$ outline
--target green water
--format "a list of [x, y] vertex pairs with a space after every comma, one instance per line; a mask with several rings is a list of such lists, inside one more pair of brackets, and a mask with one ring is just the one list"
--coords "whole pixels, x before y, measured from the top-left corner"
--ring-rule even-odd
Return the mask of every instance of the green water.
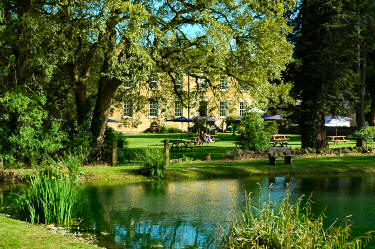
[[[353, 230], [355, 236], [370, 230], [375, 230], [375, 176], [352, 176], [342, 177], [315, 176], [317, 177], [279, 177], [271, 178], [261, 177], [255, 178], [188, 181], [129, 184], [116, 186], [83, 186], [80, 193], [79, 206], [75, 211], [75, 216], [82, 219], [81, 225], [74, 228], [91, 233], [96, 235], [100, 246], [111, 248], [220, 248], [217, 243], [217, 239], [226, 227], [226, 223], [230, 218], [234, 198], [238, 193], [253, 192], [257, 196], [260, 192], [258, 182], [261, 187], [262, 194], [267, 196], [267, 187], [272, 182], [271, 197], [276, 202], [283, 198], [288, 182], [290, 186], [290, 190], [294, 199], [303, 194], [308, 195], [313, 194], [313, 212], [318, 214], [325, 209], [327, 221], [331, 222], [338, 218], [342, 218], [352, 214]], [[10, 193], [18, 190], [4, 189], [0, 193], [0, 205], [9, 202], [11, 197]], [[365, 248], [375, 248], [375, 240]]]
[[[285, 193], [286, 185], [290, 182], [290, 189], [295, 199], [302, 194], [309, 195], [313, 192], [313, 211], [318, 214], [325, 209], [327, 220], [331, 222], [338, 218], [343, 218], [348, 215], [352, 215], [354, 233], [359, 234], [369, 230], [375, 230], [375, 177], [369, 176], [355, 177], [333, 177], [289, 178], [282, 177], [270, 178], [259, 178], [173, 182], [131, 184], [118, 186], [87, 186], [82, 189], [81, 206], [78, 216], [84, 218], [84, 222], [79, 226], [97, 235], [100, 246], [111, 248], [221, 248], [217, 244], [217, 239], [224, 230], [232, 209], [232, 200], [237, 193], [252, 192], [259, 194], [258, 182], [262, 187], [263, 194], [267, 195], [267, 186], [272, 182], [271, 198], [275, 201], [281, 200]], [[375, 248], [375, 243], [371, 242], [366, 248]]]

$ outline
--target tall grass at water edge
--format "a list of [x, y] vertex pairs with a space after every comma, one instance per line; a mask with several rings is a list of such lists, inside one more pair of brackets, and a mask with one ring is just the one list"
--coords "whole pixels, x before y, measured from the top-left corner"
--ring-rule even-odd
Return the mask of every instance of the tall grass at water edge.
[[362, 236], [350, 239], [351, 226], [349, 220], [345, 221], [343, 226], [339, 226], [336, 221], [328, 226], [324, 224], [324, 215], [323, 213], [315, 218], [311, 211], [311, 198], [300, 197], [296, 203], [291, 202], [290, 192], [288, 191], [279, 205], [271, 201], [270, 196], [268, 196], [268, 201], [262, 204], [261, 199], [254, 203], [251, 194], [245, 194], [245, 205], [236, 204], [236, 208], [230, 226], [229, 232], [223, 236], [220, 247], [230, 249], [246, 249], [250, 248], [263, 249], [311, 249], [315, 248], [332, 249], [357, 249], [361, 248], [371, 239], [370, 232]]
[[66, 225], [72, 222], [72, 211], [75, 204], [78, 190], [76, 184], [70, 178], [66, 177], [56, 178], [42, 175], [32, 178], [29, 185], [22, 194], [18, 195], [14, 204], [13, 208], [18, 218], [34, 223], [43, 223], [47, 224], [54, 223], [60, 225]]

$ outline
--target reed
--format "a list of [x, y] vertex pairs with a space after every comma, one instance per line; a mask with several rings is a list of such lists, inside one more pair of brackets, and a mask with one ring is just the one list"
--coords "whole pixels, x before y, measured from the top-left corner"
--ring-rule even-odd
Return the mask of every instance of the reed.
[[343, 226], [339, 226], [337, 221], [327, 226], [324, 222], [324, 212], [315, 218], [311, 211], [311, 202], [310, 198], [301, 197], [294, 204], [291, 200], [289, 190], [286, 195], [279, 204], [272, 202], [269, 195], [266, 202], [262, 203], [261, 198], [254, 202], [251, 194], [245, 194], [245, 204], [241, 206], [237, 204], [230, 226], [229, 232], [224, 236], [220, 246], [221, 248], [236, 249], [250, 248], [263, 249], [311, 249], [315, 248], [334, 249], [357, 249], [361, 248], [371, 239], [370, 232], [362, 236], [354, 238], [350, 238], [351, 225], [349, 220], [345, 220]]
[[19, 195], [14, 204], [14, 210], [19, 218], [34, 223], [42, 223], [49, 224], [53, 223], [61, 225], [66, 225], [72, 222], [72, 214], [73, 208], [76, 202], [77, 192], [77, 186], [72, 180], [66, 177], [58, 178], [41, 175], [31, 179], [28, 187], [23, 193]]

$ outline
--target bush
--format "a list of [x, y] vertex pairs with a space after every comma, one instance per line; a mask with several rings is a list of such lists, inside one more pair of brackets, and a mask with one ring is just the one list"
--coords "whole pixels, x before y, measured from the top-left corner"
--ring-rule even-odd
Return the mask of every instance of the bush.
[[63, 147], [63, 142], [67, 135], [61, 131], [60, 124], [48, 118], [48, 114], [44, 107], [46, 103], [46, 96], [42, 93], [37, 93], [17, 87], [0, 95], [0, 110], [1, 114], [0, 127], [0, 153], [5, 167], [13, 167], [27, 165], [35, 166], [41, 163], [45, 163], [51, 160], [56, 160]]
[[77, 186], [70, 178], [64, 177], [49, 176], [47, 175], [41, 174], [32, 178], [31, 178], [29, 187], [16, 199], [13, 209], [19, 218], [34, 223], [43, 223], [48, 224], [53, 223], [66, 225], [71, 223], [72, 219], [72, 214], [73, 208], [76, 202], [77, 190]]
[[237, 142], [241, 149], [245, 149], [259, 151], [263, 151], [269, 146], [269, 142], [271, 137], [271, 134], [275, 131], [270, 128], [265, 127], [263, 120], [258, 113], [252, 112], [248, 112], [246, 117], [241, 120], [240, 134], [237, 138]]
[[145, 175], [160, 179], [163, 178], [164, 171], [166, 163], [166, 160], [164, 154], [162, 150], [157, 148], [151, 148], [149, 147], [136, 154], [137, 159], [141, 164], [140, 172]]
[[129, 158], [128, 147], [128, 143], [124, 134], [116, 132], [115, 130], [109, 127], [107, 127], [104, 137], [103, 148], [103, 157], [104, 161], [109, 162], [111, 162], [113, 146], [113, 144], [114, 140], [117, 144], [117, 159], [118, 163], [125, 163]]
[[[322, 248], [331, 249], [338, 248], [342, 249], [357, 248], [362, 248], [363, 241], [367, 241], [371, 238], [369, 232], [364, 236], [349, 240], [351, 227], [350, 223], [346, 220], [345, 225], [341, 227], [334, 223], [329, 226], [324, 225], [324, 213], [315, 218], [311, 212], [311, 203], [310, 199], [299, 198], [295, 204], [291, 202], [289, 190], [279, 205], [271, 201], [269, 196], [267, 202], [263, 204], [260, 199], [254, 206], [251, 195], [245, 195], [245, 202], [244, 206], [237, 206], [231, 222], [229, 233], [224, 236], [221, 248], [239, 249], [244, 248], [256, 248], [263, 249], [270, 248], [274, 249], [295, 248], [305, 248], [303, 249]], [[302, 201], [305, 201], [305, 205], [302, 205]]]

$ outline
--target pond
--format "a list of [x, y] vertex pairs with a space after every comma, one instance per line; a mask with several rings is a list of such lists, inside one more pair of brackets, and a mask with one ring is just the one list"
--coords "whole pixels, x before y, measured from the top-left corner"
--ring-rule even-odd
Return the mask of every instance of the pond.
[[[264, 177], [237, 179], [228, 179], [185, 181], [174, 182], [168, 181], [110, 186], [83, 186], [81, 191], [80, 204], [76, 211], [76, 216], [84, 219], [79, 226], [80, 230], [87, 231], [96, 235], [99, 241], [99, 246], [110, 248], [218, 248], [216, 240], [225, 228], [225, 222], [229, 221], [235, 195], [239, 193], [250, 192], [257, 194], [261, 191], [267, 196], [267, 186], [272, 182], [271, 197], [275, 202], [281, 200], [289, 182], [292, 195], [294, 199], [303, 194], [308, 195], [312, 193], [313, 205], [313, 213], [318, 214], [324, 209], [327, 216], [327, 221], [332, 222], [337, 218], [341, 219], [352, 214], [353, 230], [354, 234], [360, 234], [370, 230], [375, 230], [375, 176], [316, 176], [314, 177], [280, 177], [270, 178]], [[365, 248], [375, 248], [375, 241], [373, 241]]]

